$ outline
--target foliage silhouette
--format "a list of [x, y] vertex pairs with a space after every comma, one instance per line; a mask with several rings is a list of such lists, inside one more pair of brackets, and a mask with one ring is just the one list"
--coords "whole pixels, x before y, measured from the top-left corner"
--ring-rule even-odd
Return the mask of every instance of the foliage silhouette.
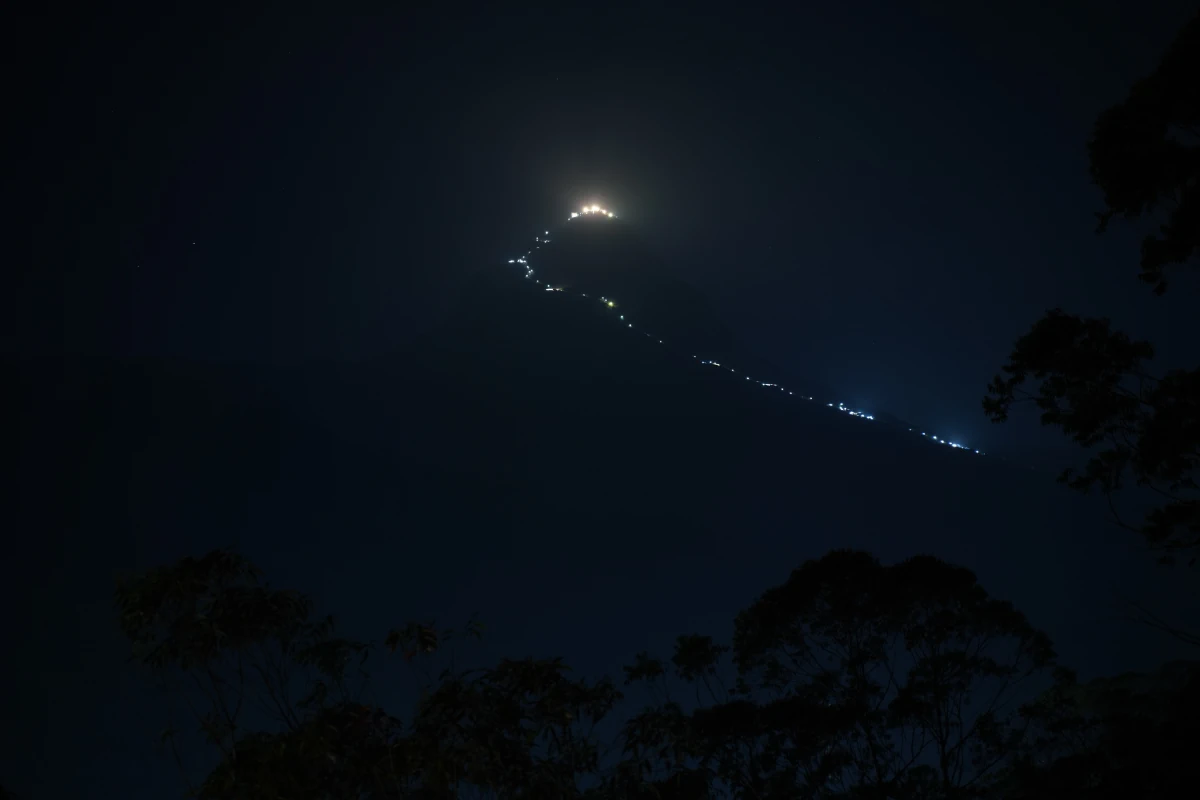
[[626, 774], [637, 776], [668, 794], [673, 787], [706, 783], [709, 795], [769, 798], [979, 797], [1026, 748], [1029, 723], [1020, 709], [1020, 689], [1026, 681], [1051, 680], [1055, 658], [1050, 642], [1008, 604], [989, 597], [969, 571], [921, 556], [888, 568], [862, 552], [835, 551], [794, 571], [788, 582], [769, 591], [737, 618], [732, 652], [733, 686], [727, 692], [717, 680], [723, 649], [700, 637], [680, 637], [673, 660], [675, 677], [692, 686], [702, 685], [691, 711], [665, 694], [666, 666], [643, 653], [626, 672], [628, 682], [643, 681], [660, 701], [633, 717], [625, 728]]
[[[622, 694], [608, 681], [572, 680], [561, 659], [502, 661], [493, 668], [429, 676], [409, 724], [353, 696], [369, 652], [398, 650], [407, 665], [435, 656], [456, 634], [418, 623], [390, 632], [381, 645], [335, 638], [330, 618], [313, 621], [306, 597], [269, 588], [252, 565], [234, 554], [218, 551], [122, 581], [117, 592], [121, 622], [138, 660], [157, 679], [178, 678], [173, 695], [184, 697], [217, 761], [189, 793], [199, 798], [450, 798], [463, 796], [617, 798], [1008, 798], [1178, 796], [1192, 785], [1190, 750], [1200, 736], [1200, 662], [1173, 663], [1150, 675], [1129, 674], [1082, 684], [1056, 665], [1052, 644], [1009, 604], [988, 596], [971, 572], [923, 555], [888, 567], [863, 552], [837, 551], [803, 565], [738, 616], [731, 647], [699, 635], [680, 636], [669, 663], [642, 652], [626, 670], [626, 682], [649, 686], [653, 702], [627, 719], [611, 752], [597, 734], [597, 726], [612, 713]], [[476, 637], [480, 628], [473, 622], [460, 635]], [[168, 729], [162, 737], [174, 747], [178, 732]], [[673, 683], [687, 688], [672, 699]]]
[[[1194, 565], [1200, 541], [1200, 491], [1196, 482], [1200, 462], [1200, 370], [1175, 370], [1156, 376], [1147, 370], [1154, 348], [1112, 328], [1108, 319], [1081, 318], [1054, 308], [1016, 343], [1007, 363], [989, 385], [983, 411], [996, 422], [1006, 421], [1013, 403], [1032, 400], [1041, 411], [1042, 424], [1056, 426], [1073, 441], [1093, 451], [1083, 471], [1065, 470], [1059, 480], [1078, 490], [1100, 489], [1120, 524], [1143, 535], [1166, 563], [1181, 555]], [[1125, 101], [1099, 115], [1089, 147], [1092, 176], [1104, 192], [1106, 208], [1100, 215], [1102, 231], [1115, 214], [1133, 219], [1167, 204], [1169, 210], [1158, 236], [1150, 235], [1143, 241], [1140, 277], [1161, 294], [1166, 290], [1166, 267], [1193, 259], [1200, 244], [1200, 80], [1200, 18], [1199, 14], [1185, 26], [1154, 73], [1134, 85]], [[1126, 523], [1115, 507], [1114, 494], [1130, 481], [1152, 493], [1158, 501], [1140, 524]], [[1037, 383], [1032, 390], [1022, 388], [1028, 380]]]
[[[445, 798], [466, 796], [583, 798], [704, 797], [977, 797], [1024, 754], [1029, 724], [1018, 703], [1023, 681], [1049, 678], [1055, 656], [1048, 640], [1007, 604], [989, 597], [969, 571], [923, 556], [887, 568], [863, 552], [837, 551], [804, 565], [738, 616], [731, 647], [699, 635], [681, 636], [667, 664], [642, 653], [626, 671], [626, 682], [651, 685], [656, 700], [627, 719], [613, 742], [598, 733], [623, 696], [611, 682], [574, 679], [561, 659], [507, 660], [487, 669], [429, 673], [407, 724], [362, 698], [371, 693], [364, 667], [372, 653], [385, 662], [398, 650], [401, 664], [430, 665], [454, 637], [478, 635], [476, 624], [457, 634], [419, 623], [398, 629], [378, 644], [335, 637], [331, 618], [313, 619], [308, 599], [271, 588], [252, 565], [235, 554], [218, 551], [124, 580], [117, 587], [117, 610], [138, 662], [187, 705], [214, 757], [212, 767], [189, 790], [199, 798]], [[173, 749], [193, 741], [170, 728], [162, 737]], [[672, 683], [687, 685], [686, 697], [671, 700]]]
[[[164, 689], [187, 706], [207, 744], [216, 749], [216, 765], [189, 792], [198, 798], [327, 798], [456, 797], [478, 789], [504, 796], [575, 796], [578, 778], [595, 771], [599, 756], [592, 730], [621, 696], [611, 685], [570, 679], [559, 660], [506, 661], [488, 670], [460, 672], [445, 668], [435, 679], [427, 671], [425, 689], [409, 724], [362, 700], [370, 691], [364, 666], [372, 652], [400, 650], [404, 663], [428, 662], [455, 639], [479, 636], [477, 622], [458, 633], [415, 622], [389, 633], [382, 644], [335, 637], [332, 618], [314, 620], [306, 596], [270, 588], [253, 565], [233, 553], [218, 551], [120, 581], [116, 595], [122, 629], [132, 645], [135, 658]], [[178, 732], [172, 725], [163, 734], [179, 765]]]
[[1030, 717], [1037, 721], [1036, 747], [1010, 770], [1002, 784], [1003, 796], [1017, 800], [1036, 800], [1065, 797], [1099, 800], [1136, 797], [1181, 797], [1194, 795], [1194, 747], [1200, 739], [1200, 662], [1173, 662], [1148, 675], [1134, 673], [1077, 684], [1072, 678], [1055, 686], [1030, 709]]
[[1165, 205], [1168, 209], [1158, 235], [1147, 235], [1142, 246], [1140, 279], [1152, 285], [1159, 295], [1167, 289], [1166, 271], [1169, 266], [1185, 263], [1195, 256], [1200, 245], [1200, 80], [1200, 13], [1179, 34], [1155, 71], [1135, 84], [1124, 101], [1098, 116], [1089, 148], [1091, 175], [1104, 194], [1106, 208], [1099, 215], [1101, 231], [1118, 214], [1130, 219], [1154, 212]]
[[[1180, 552], [1193, 564], [1200, 541], [1200, 490], [1196, 484], [1200, 465], [1200, 370], [1175, 370], [1158, 377], [1151, 375], [1146, 364], [1153, 356], [1153, 346], [1113, 330], [1107, 319], [1083, 319], [1054, 309], [1017, 342], [1001, 375], [991, 382], [983, 402], [985, 412], [996, 421], [1005, 421], [1013, 404], [1031, 400], [1041, 411], [1042, 424], [1055, 426], [1080, 445], [1093, 451], [1083, 471], [1065, 470], [1059, 479], [1077, 490], [1100, 489], [1117, 515], [1113, 494], [1129, 481], [1151, 490], [1160, 501], [1137, 527], [1116, 518], [1126, 528], [1140, 532], [1168, 561]], [[1035, 391], [1021, 389], [1030, 378], [1039, 382]]]

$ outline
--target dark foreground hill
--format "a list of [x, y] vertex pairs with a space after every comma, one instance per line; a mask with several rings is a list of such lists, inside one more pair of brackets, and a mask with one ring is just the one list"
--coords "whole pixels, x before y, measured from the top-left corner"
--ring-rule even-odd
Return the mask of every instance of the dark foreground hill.
[[404, 619], [434, 617], [452, 624], [478, 610], [490, 628], [481, 655], [561, 654], [586, 673], [614, 671], [639, 649], [660, 650], [677, 632], [713, 630], [801, 561], [836, 547], [865, 547], [888, 561], [925, 551], [975, 569], [992, 594], [1010, 599], [1051, 634], [1068, 662], [1086, 661], [1098, 673], [1146, 666], [1160, 660], [1147, 632], [1111, 628], [1113, 574], [1142, 597], [1154, 570], [1148, 559], [1130, 559], [1136, 544], [1106, 524], [1097, 506], [1028, 473], [759, 386], [630, 328], [593, 300], [549, 291], [503, 266], [483, 271], [458, 298], [444, 324], [409, 350], [371, 361], [277, 368], [155, 361], [10, 362], [6, 368], [18, 409], [11, 422], [12, 543], [3, 582], [22, 658], [10, 664], [12, 685], [46, 687], [7, 699], [4, 718], [29, 720], [38, 730], [4, 741], [10, 756], [52, 783], [54, 753], [89, 753], [98, 739], [107, 743], [95, 757], [96, 787], [129, 785], [118, 764], [140, 774], [148, 745], [105, 737], [106, 726], [120, 714], [153, 714], [129, 677], [110, 602], [113, 576], [221, 545], [236, 545], [280, 582], [312, 590], [319, 602], [370, 636]]

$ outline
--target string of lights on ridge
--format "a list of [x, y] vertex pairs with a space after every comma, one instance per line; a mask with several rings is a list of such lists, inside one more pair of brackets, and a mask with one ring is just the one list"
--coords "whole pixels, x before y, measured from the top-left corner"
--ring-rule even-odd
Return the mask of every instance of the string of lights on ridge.
[[[584, 206], [579, 212], [571, 212], [567, 222], [585, 216], [599, 216], [613, 219], [618, 218], [616, 214], [597, 205]], [[855, 418], [872, 421], [876, 418], [872, 415], [866, 412], [848, 407], [840, 402], [835, 403], [826, 403], [826, 406]], [[921, 436], [939, 444], [980, 455], [985, 455], [981, 451], [922, 431]], [[534, 272], [528, 263], [528, 258], [534, 250], [529, 250], [515, 259], [509, 259], [507, 263], [520, 265], [525, 271], [524, 277], [542, 285], [541, 280], [534, 277]], [[794, 397], [795, 393], [776, 383], [754, 379], [747, 375], [744, 379], [766, 389], [776, 389]], [[701, 359], [694, 354], [692, 358], [702, 365], [723, 369], [736, 374], [736, 369], [709, 359]], [[603, 307], [615, 311], [617, 304], [615, 300], [603, 296], [598, 299]], [[535, 249], [540, 249], [541, 245], [550, 243], [548, 230], [542, 235], [535, 237]], [[546, 282], [545, 291], [553, 293], [566, 291], [562, 286], [553, 286]], [[647, 332], [639, 330], [645, 337], [664, 345], [663, 340]], [[618, 320], [626, 323], [626, 329], [634, 329], [633, 323], [625, 320], [625, 316], [618, 313]], [[577, 296], [588, 298], [586, 293], [566, 292]], [[800, 395], [801, 399], [813, 401], [813, 397]]]

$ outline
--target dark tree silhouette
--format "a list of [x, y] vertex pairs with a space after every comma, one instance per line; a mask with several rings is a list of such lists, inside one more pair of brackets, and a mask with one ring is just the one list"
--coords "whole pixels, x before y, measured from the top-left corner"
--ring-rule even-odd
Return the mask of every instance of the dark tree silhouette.
[[1049, 640], [1008, 604], [989, 597], [970, 571], [922, 556], [888, 568], [862, 552], [837, 551], [797, 568], [785, 584], [769, 591], [737, 618], [732, 654], [734, 674], [728, 690], [720, 679], [723, 648], [702, 637], [681, 637], [672, 662], [674, 675], [694, 691], [673, 700], [668, 693], [668, 666], [643, 654], [627, 670], [627, 682], [644, 681], [656, 691], [659, 702], [632, 718], [626, 727], [626, 772], [674, 796], [705, 796], [694, 789], [704, 785], [712, 795], [766, 798], [979, 798], [1026, 749], [1029, 724], [1019, 710], [1024, 685], [1051, 680], [1055, 656]]
[[[1018, 340], [1002, 373], [989, 384], [983, 409], [994, 421], [1005, 421], [1014, 403], [1033, 402], [1041, 411], [1042, 425], [1053, 425], [1092, 453], [1083, 471], [1065, 470], [1059, 480], [1085, 492], [1096, 487], [1104, 494], [1119, 524], [1142, 534], [1168, 561], [1181, 553], [1193, 564], [1200, 541], [1200, 488], [1196, 485], [1200, 464], [1200, 370], [1178, 370], [1154, 377], [1147, 366], [1153, 355], [1153, 346], [1112, 329], [1107, 319], [1083, 319], [1055, 309]], [[1159, 502], [1138, 525], [1127, 522], [1117, 510], [1115, 493], [1129, 482], [1150, 490]], [[1030, 380], [1038, 382], [1034, 391], [1022, 388]]]
[[[1050, 641], [1007, 603], [989, 597], [970, 571], [924, 556], [886, 567], [864, 552], [837, 551], [803, 565], [738, 616], [731, 647], [704, 636], [681, 636], [669, 663], [641, 654], [626, 671], [627, 683], [645, 682], [656, 699], [628, 720], [610, 751], [595, 732], [622, 696], [609, 682], [571, 679], [560, 659], [504, 661], [489, 669], [430, 675], [408, 724], [356, 696], [369, 691], [362, 667], [371, 653], [396, 654], [409, 665], [434, 657], [454, 636], [420, 623], [391, 632], [379, 645], [336, 638], [329, 618], [314, 620], [303, 595], [271, 589], [245, 559], [220, 551], [122, 581], [117, 593], [121, 622], [140, 663], [188, 707], [214, 758], [189, 793], [199, 798], [589, 798], [926, 798], [930, 799], [1179, 797], [1192, 785], [1192, 746], [1200, 737], [1200, 662], [1173, 663], [1150, 675], [1131, 674], [1080, 684], [1057, 666]], [[167, 730], [162, 737], [174, 748], [198, 744], [186, 731]]]
[[[1200, 370], [1177, 370], [1154, 376], [1149, 370], [1153, 347], [1112, 329], [1108, 319], [1080, 318], [1055, 308], [1017, 341], [1007, 363], [989, 385], [982, 407], [993, 421], [1004, 422], [1015, 402], [1032, 401], [1041, 411], [1041, 423], [1058, 427], [1072, 440], [1093, 452], [1082, 472], [1066, 470], [1059, 479], [1078, 490], [1100, 489], [1119, 523], [1142, 534], [1167, 563], [1181, 555], [1192, 565], [1200, 542], [1200, 490], [1196, 485], [1200, 461]], [[1143, 242], [1140, 277], [1161, 294], [1166, 290], [1165, 269], [1192, 259], [1200, 245], [1200, 79], [1200, 18], [1200, 14], [1183, 29], [1155, 72], [1135, 84], [1125, 102], [1099, 115], [1090, 147], [1092, 177], [1105, 193], [1106, 210], [1100, 214], [1102, 231], [1115, 214], [1133, 218], [1168, 207], [1166, 222]], [[1131, 482], [1157, 499], [1157, 504], [1137, 525], [1126, 521], [1116, 508], [1115, 492]]]
[[[363, 699], [372, 692], [363, 667], [374, 653], [377, 661], [426, 666], [457, 637], [478, 633], [474, 625], [458, 635], [419, 623], [392, 632], [379, 644], [334, 637], [331, 619], [314, 619], [306, 597], [270, 588], [252, 565], [233, 553], [219, 551], [124, 580], [116, 591], [120, 618], [139, 663], [186, 707], [202, 737], [170, 728], [162, 735], [182, 769], [201, 751], [212, 755], [199, 780], [188, 782], [192, 795], [201, 798], [522, 798], [879, 797], [976, 798], [1022, 763], [1031, 724], [1018, 707], [1026, 680], [1047, 679], [1055, 658], [1049, 641], [1006, 603], [988, 597], [970, 572], [924, 556], [887, 568], [865, 553], [840, 551], [804, 565], [737, 617], [732, 648], [702, 636], [680, 636], [669, 666], [642, 653], [626, 677], [657, 688], [656, 701], [628, 719], [614, 740], [604, 742], [596, 731], [622, 697], [610, 682], [573, 679], [560, 659], [505, 661], [485, 670], [429, 672], [407, 723]], [[670, 698], [671, 683], [686, 685], [688, 697]]]
[[1195, 743], [1200, 740], [1200, 662], [1172, 662], [1149, 674], [1132, 673], [1079, 684], [1071, 680], [1057, 685], [1028, 711], [1037, 724], [1036, 746], [1012, 768], [1000, 785], [1002, 796], [1016, 800], [1046, 800], [1069, 797], [1085, 800], [1114, 800], [1138, 797], [1186, 797], [1195, 793], [1194, 755]]
[[456, 798], [479, 790], [502, 796], [580, 797], [580, 782], [597, 771], [600, 752], [592, 730], [621, 696], [609, 683], [569, 679], [559, 660], [506, 661], [490, 669], [471, 672], [442, 671], [435, 679], [427, 671], [423, 695], [408, 724], [363, 700], [370, 692], [364, 665], [371, 653], [399, 653], [408, 665], [430, 659], [454, 639], [479, 634], [475, 624], [457, 633], [413, 623], [374, 643], [335, 637], [332, 618], [313, 620], [309, 600], [300, 594], [271, 589], [252, 565], [233, 553], [218, 551], [122, 581], [116, 591], [120, 620], [137, 659], [169, 694], [186, 706], [205, 742], [216, 750], [214, 765], [196, 785], [189, 780], [178, 748], [195, 743], [172, 725], [163, 734], [193, 793], [198, 798]]
[[1143, 240], [1140, 279], [1152, 285], [1160, 295], [1167, 289], [1166, 271], [1169, 266], [1185, 263], [1194, 257], [1200, 244], [1200, 79], [1200, 13], [1181, 32], [1155, 71], [1134, 85], [1125, 101], [1101, 114], [1097, 120], [1089, 147], [1092, 178], [1104, 193], [1106, 209], [1099, 214], [1101, 231], [1115, 215], [1133, 218], [1167, 209], [1158, 234], [1148, 236]]

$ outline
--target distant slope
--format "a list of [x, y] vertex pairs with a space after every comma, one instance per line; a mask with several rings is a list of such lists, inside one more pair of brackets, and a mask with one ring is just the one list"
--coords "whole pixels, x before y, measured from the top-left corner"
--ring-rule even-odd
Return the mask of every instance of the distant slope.
[[660, 334], [667, 335], [681, 347], [696, 349], [707, 357], [729, 356], [739, 347], [734, 335], [719, 318], [713, 306], [703, 294], [671, 271], [641, 240], [632, 226], [622, 220], [596, 216], [579, 217], [561, 226], [547, 242], [536, 242], [528, 258], [529, 264], [543, 281], [579, 291], [616, 298], [624, 311], [646, 323], [652, 322]]
[[759, 356], [743, 343], [721, 319], [714, 303], [653, 253], [632, 224], [624, 220], [594, 215], [577, 217], [531, 242], [526, 261], [540, 280], [572, 290], [613, 298], [622, 313], [680, 350], [722, 363], [737, 363], [747, 373], [790, 384], [792, 388], [812, 396], [832, 397], [831, 390], [808, 377]]
[[[601, 297], [613, 300], [619, 317], [681, 353], [702, 360], [735, 368], [741, 377], [780, 385], [795, 393], [836, 405], [840, 399], [834, 391], [804, 374], [799, 364], [775, 364], [747, 347], [720, 319], [715, 304], [657, 257], [629, 222], [599, 214], [584, 214], [536, 237], [527, 251], [512, 260], [514, 273], [574, 295], [583, 293], [598, 302]], [[861, 409], [870, 412], [878, 426], [919, 433], [922, 428], [877, 409]], [[935, 438], [936, 430], [927, 433]]]

